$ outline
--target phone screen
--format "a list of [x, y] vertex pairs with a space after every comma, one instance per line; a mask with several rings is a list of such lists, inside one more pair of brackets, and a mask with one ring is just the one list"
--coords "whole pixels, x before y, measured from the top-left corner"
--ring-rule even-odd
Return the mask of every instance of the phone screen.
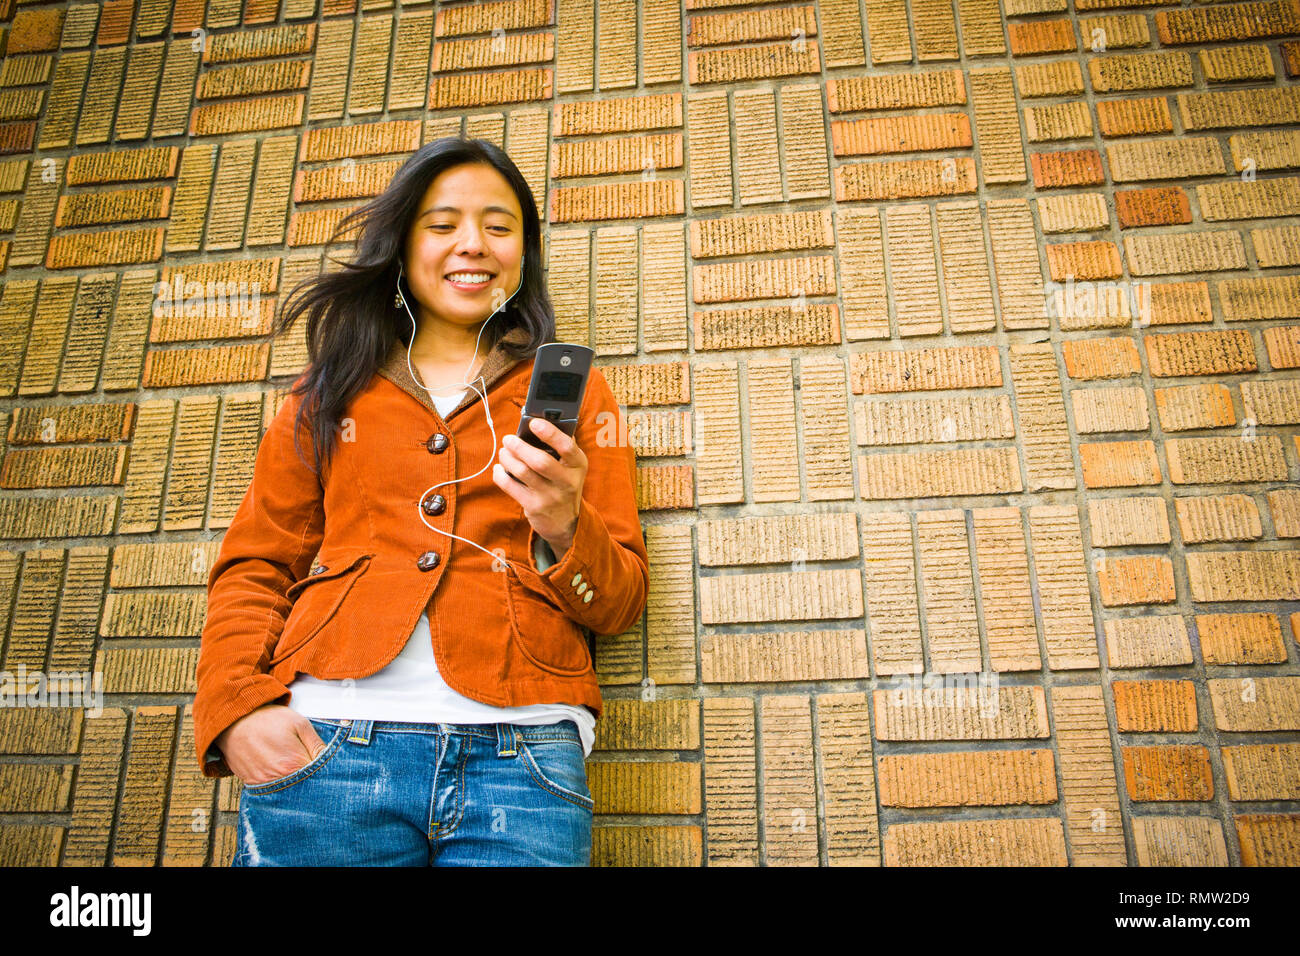
[[577, 400], [582, 383], [582, 376], [568, 372], [557, 372], [553, 371], [544, 373], [539, 377], [537, 397], [540, 401], [554, 401], [571, 402]]

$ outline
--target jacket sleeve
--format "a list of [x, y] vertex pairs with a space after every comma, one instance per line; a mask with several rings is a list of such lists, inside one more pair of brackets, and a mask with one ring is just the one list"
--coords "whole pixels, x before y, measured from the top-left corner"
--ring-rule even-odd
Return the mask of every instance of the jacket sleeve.
[[201, 772], [210, 778], [232, 775], [213, 740], [231, 724], [266, 703], [287, 703], [292, 693], [268, 673], [268, 663], [293, 604], [284, 594], [288, 587], [305, 576], [324, 536], [324, 490], [314, 467], [312, 439], [308, 427], [299, 428], [297, 450], [294, 445], [293, 422], [302, 398], [291, 393], [275, 416], [258, 449], [252, 480], [227, 530], [208, 579], [206, 616], [196, 670], [197, 685], [194, 706], [195, 743]]
[[[592, 368], [574, 438], [589, 460], [572, 546], [541, 572], [533, 562], [512, 564], [523, 585], [568, 609], [568, 617], [599, 635], [620, 635], [638, 621], [647, 603], [649, 581], [648, 558], [637, 507], [635, 451], [627, 440], [625, 418], [600, 368]], [[530, 528], [527, 553], [531, 558], [541, 538]]]

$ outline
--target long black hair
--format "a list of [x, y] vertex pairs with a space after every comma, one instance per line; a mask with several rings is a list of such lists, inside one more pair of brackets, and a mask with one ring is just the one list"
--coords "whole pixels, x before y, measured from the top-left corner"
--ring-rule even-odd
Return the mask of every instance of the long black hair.
[[[539, 215], [530, 187], [509, 155], [489, 141], [447, 136], [424, 145], [401, 166], [383, 192], [339, 221], [326, 249], [354, 228], [358, 229], [354, 252], [350, 261], [335, 260], [343, 269], [313, 276], [294, 286], [272, 331], [275, 337], [289, 330], [305, 312], [309, 367], [290, 392], [304, 397], [294, 423], [295, 450], [299, 426], [309, 418], [318, 476], [329, 463], [340, 421], [350, 401], [366, 387], [398, 339], [409, 344], [410, 316], [394, 304], [405, 240], [421, 200], [436, 177], [449, 168], [466, 163], [490, 165], [502, 175], [514, 191], [523, 214], [524, 260], [521, 288], [482, 332], [488, 352], [506, 331], [520, 326], [531, 334], [523, 345], [501, 344], [513, 359], [531, 358], [537, 347], [555, 339], [555, 316], [543, 279]], [[402, 283], [407, 303], [415, 303], [408, 283]]]

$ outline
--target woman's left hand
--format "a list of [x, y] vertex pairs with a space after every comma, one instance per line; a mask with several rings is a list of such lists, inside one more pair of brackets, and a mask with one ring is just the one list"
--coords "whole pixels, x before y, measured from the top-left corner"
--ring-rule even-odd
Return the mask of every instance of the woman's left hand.
[[576, 528], [584, 482], [588, 468], [587, 457], [575, 440], [548, 420], [536, 418], [529, 423], [533, 433], [560, 454], [558, 459], [511, 434], [504, 437], [492, 474], [494, 483], [518, 502], [536, 533], [549, 543], [558, 560], [569, 550]]

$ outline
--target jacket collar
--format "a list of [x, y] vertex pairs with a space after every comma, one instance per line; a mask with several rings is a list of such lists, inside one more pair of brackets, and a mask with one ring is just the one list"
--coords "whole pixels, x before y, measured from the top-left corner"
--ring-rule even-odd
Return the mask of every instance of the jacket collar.
[[[407, 346], [399, 337], [394, 343], [383, 365], [378, 369], [378, 373], [396, 385], [427, 409], [437, 415], [437, 410], [426, 390], [413, 379], [407, 364]], [[529, 340], [529, 333], [524, 327], [513, 327], [505, 332], [486, 357], [480, 370], [481, 383], [477, 377], [476, 382], [485, 394], [498, 379], [522, 360], [510, 357], [502, 346], [506, 342], [521, 344]], [[445, 416], [439, 416], [446, 420], [480, 398], [473, 388], [467, 388], [459, 404]]]

